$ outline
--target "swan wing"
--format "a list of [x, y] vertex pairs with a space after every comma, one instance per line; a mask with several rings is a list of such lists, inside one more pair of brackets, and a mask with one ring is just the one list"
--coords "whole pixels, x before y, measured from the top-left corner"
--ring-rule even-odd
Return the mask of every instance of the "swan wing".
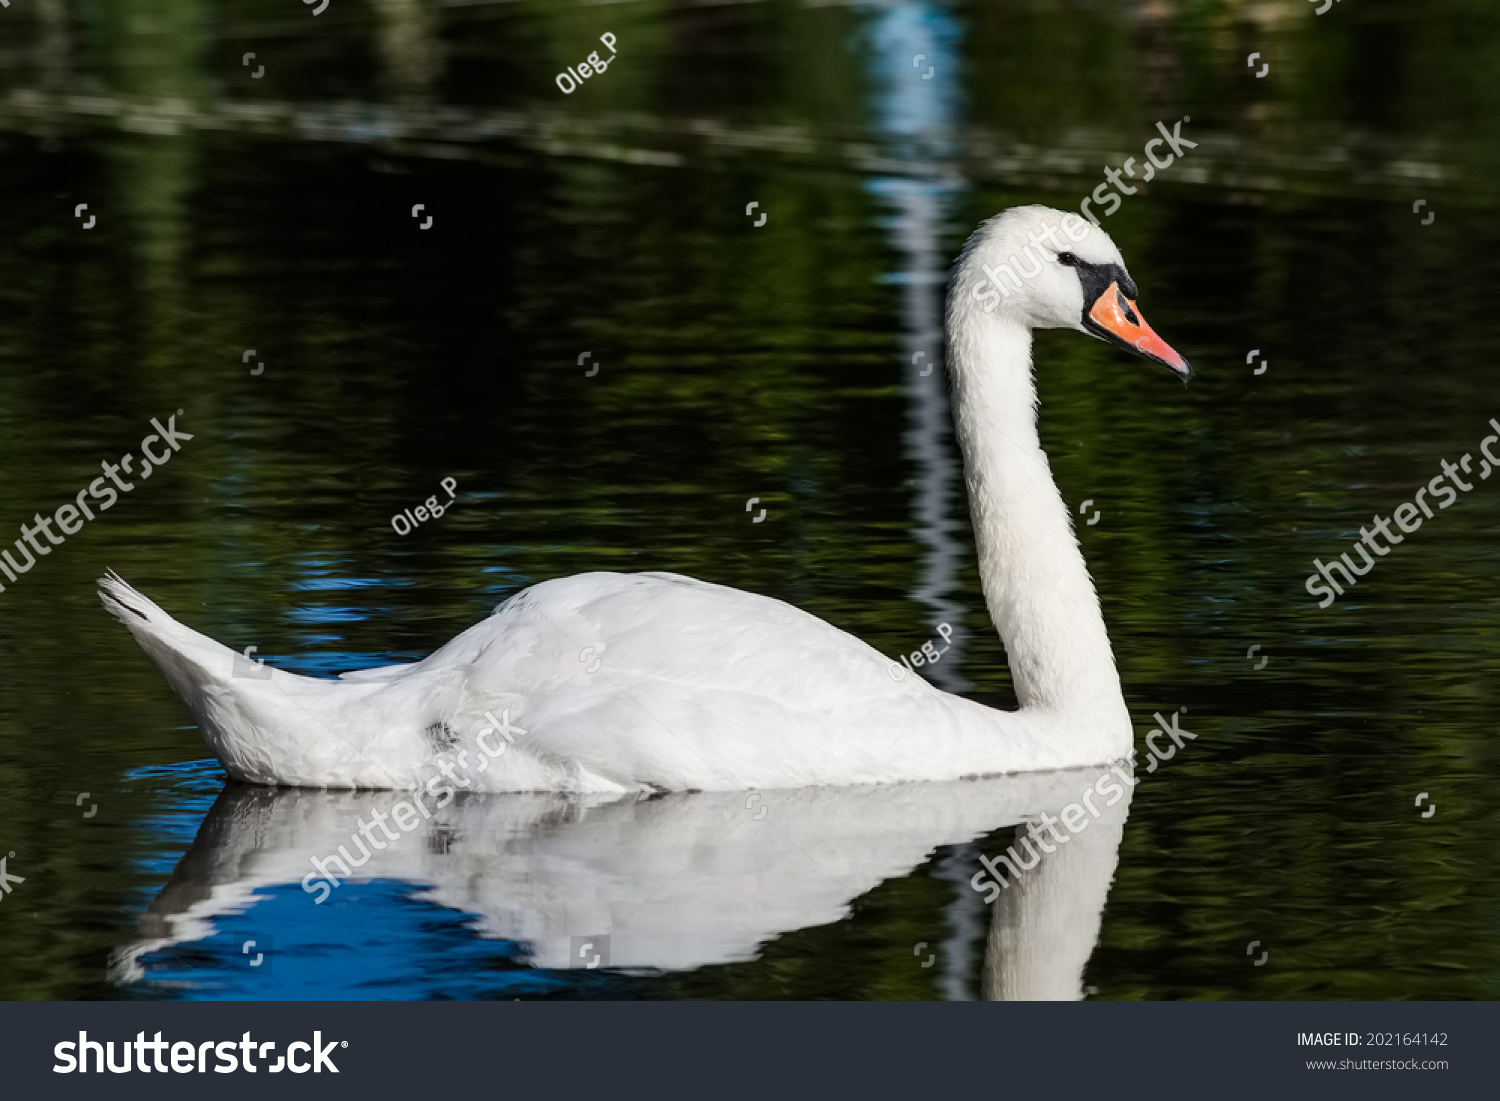
[[[540, 785], [568, 790], [715, 790], [953, 778], [977, 771], [1008, 771], [1004, 763], [975, 752], [977, 739], [994, 748], [993, 712], [941, 693], [862, 641], [782, 601], [676, 575], [590, 573], [538, 584], [508, 600], [491, 618], [464, 633], [405, 674], [413, 682], [460, 676], [465, 686], [465, 708], [447, 719], [462, 740], [482, 730], [505, 707], [526, 730], [517, 759], [485, 779], [491, 785], [520, 782], [511, 772], [539, 762], [566, 763], [575, 771]], [[992, 768], [972, 767], [983, 758]]]

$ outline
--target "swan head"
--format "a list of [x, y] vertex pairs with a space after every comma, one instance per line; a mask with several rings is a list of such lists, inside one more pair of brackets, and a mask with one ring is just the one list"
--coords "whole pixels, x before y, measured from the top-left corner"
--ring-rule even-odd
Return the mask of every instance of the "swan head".
[[1185, 382], [1193, 375], [1188, 361], [1157, 336], [1136, 307], [1138, 289], [1126, 269], [1120, 251], [1106, 231], [1076, 214], [1037, 205], [1013, 207], [983, 222], [967, 242], [957, 264], [950, 290], [949, 310], [972, 317], [988, 315], [1029, 328], [1069, 328], [1117, 346], [1167, 368]]

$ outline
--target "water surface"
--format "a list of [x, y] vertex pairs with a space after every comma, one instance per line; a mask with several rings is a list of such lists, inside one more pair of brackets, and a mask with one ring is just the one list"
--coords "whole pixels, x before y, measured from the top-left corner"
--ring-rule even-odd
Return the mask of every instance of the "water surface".
[[[1467, 3], [1260, 4], [1256, 23], [1216, 4], [759, 4], [333, 3], [321, 17], [281, 0], [39, 2], [0, 13], [0, 531], [70, 500], [169, 414], [192, 436], [173, 460], [0, 593], [0, 855], [19, 882], [0, 904], [0, 995], [11, 998], [977, 997], [1029, 991], [1060, 968], [1094, 998], [1490, 998], [1499, 993], [1495, 709], [1500, 611], [1491, 568], [1500, 486], [1479, 481], [1325, 610], [1302, 581], [1488, 434], [1496, 355], [1493, 178], [1500, 110], [1486, 76], [1500, 36], [1493, 11]], [[948, 264], [978, 220], [1019, 201], [1073, 207], [1166, 124], [1189, 116], [1198, 147], [1109, 218], [1153, 324], [1200, 372], [1190, 387], [1073, 333], [1038, 340], [1043, 436], [1066, 501], [1100, 518], [1078, 526], [1140, 733], [1180, 707], [1198, 738], [1139, 785], [1115, 836], [1055, 873], [1088, 944], [1028, 942], [1045, 920], [1010, 898], [992, 914], [966, 882], [1046, 792], [941, 800], [950, 821], [915, 800], [863, 843], [818, 825], [776, 836], [741, 809], [683, 795], [664, 808], [561, 805], [534, 796], [462, 801], [417, 852], [313, 908], [291, 865], [314, 855], [287, 817], [340, 824], [352, 797], [229, 788], [153, 665], [97, 606], [92, 580], [112, 567], [192, 626], [289, 670], [318, 675], [421, 657], [528, 583], [587, 569], [673, 570], [789, 600], [896, 656], [952, 624], [958, 646], [927, 672], [941, 687], [1012, 706], [1002, 647], [985, 617], [946, 406], [938, 311]], [[695, 952], [640, 954], [617, 966], [570, 967], [575, 934], [629, 944], [633, 922]], [[596, 909], [622, 829], [645, 910]], [[569, 97], [552, 80], [613, 32], [620, 60]], [[456, 507], [402, 537], [389, 518], [439, 492], [456, 479]], [[646, 922], [656, 890], [683, 891], [675, 927]], [[741, 895], [686, 891], [718, 867]], [[250, 939], [273, 946], [267, 970], [250, 969]], [[1244, 61], [1255, 50], [1273, 65], [1259, 81]]]

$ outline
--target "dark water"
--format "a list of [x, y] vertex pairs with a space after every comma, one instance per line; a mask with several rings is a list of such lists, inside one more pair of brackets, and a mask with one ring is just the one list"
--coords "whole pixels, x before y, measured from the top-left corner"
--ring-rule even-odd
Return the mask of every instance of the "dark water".
[[[423, 839], [425, 855], [313, 908], [296, 881], [312, 844], [296, 823], [344, 813], [346, 796], [229, 790], [171, 690], [94, 597], [93, 579], [112, 567], [195, 628], [286, 669], [321, 675], [422, 656], [528, 583], [587, 569], [673, 570], [789, 600], [897, 655], [953, 622], [962, 645], [929, 672], [940, 685], [1009, 706], [1004, 656], [983, 609], [945, 409], [936, 327], [945, 269], [978, 219], [1021, 201], [1072, 207], [1157, 131], [1188, 115], [1199, 146], [1109, 217], [1153, 325], [1199, 369], [1191, 388], [1075, 334], [1045, 333], [1037, 344], [1044, 434], [1065, 499], [1100, 513], [1079, 527], [1139, 731], [1180, 707], [1198, 737], [1136, 789], [1083, 983], [1096, 998], [1494, 998], [1500, 991], [1496, 712], [1500, 602], [1492, 568], [1500, 485], [1479, 480], [1326, 610], [1302, 588], [1314, 558], [1330, 559], [1490, 433], [1500, 260], [1493, 194], [1500, 15], [1481, 3], [1261, 3], [1254, 23], [1225, 3], [566, 4], [335, 0], [320, 17], [293, 0], [13, 2], [0, 26], [0, 531], [57, 509], [172, 413], [193, 438], [164, 466], [0, 593], [0, 854], [17, 883], [0, 900], [0, 997], [17, 998], [947, 997], [981, 995], [997, 947], [967, 878], [1013, 834], [1002, 810], [967, 845], [873, 836], [863, 878], [840, 870], [832, 833], [787, 833], [810, 864], [797, 882], [736, 880], [762, 924], [720, 936], [735, 909], [678, 907], [680, 966], [566, 967], [567, 937], [651, 926], [631, 908], [587, 910], [569, 869], [614, 870], [605, 838], [638, 838], [640, 905], [652, 914], [740, 840], [683, 848], [722, 808], [687, 795], [636, 815], [516, 797], [456, 803], [452, 835]], [[551, 79], [615, 34], [619, 59], [569, 97]], [[456, 479], [456, 507], [403, 537], [388, 520], [432, 495]], [[273, 946], [268, 968], [249, 967], [249, 939]], [[746, 861], [782, 859], [753, 839]]]

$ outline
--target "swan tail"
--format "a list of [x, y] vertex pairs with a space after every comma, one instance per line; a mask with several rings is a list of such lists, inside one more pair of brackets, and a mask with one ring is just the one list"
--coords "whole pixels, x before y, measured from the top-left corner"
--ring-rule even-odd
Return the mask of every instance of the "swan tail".
[[188, 672], [197, 677], [207, 674], [214, 679], [232, 679], [236, 673], [254, 673], [254, 669], [240, 670], [235, 659], [253, 666], [255, 662], [183, 624], [111, 571], [98, 581], [100, 599], [104, 608], [123, 624], [170, 678], [175, 671]]
[[174, 674], [190, 674], [196, 679], [209, 670], [220, 666], [225, 679], [232, 675], [235, 652], [175, 620], [156, 604], [111, 571], [98, 581], [100, 601], [104, 608], [127, 628], [141, 646], [176, 684]]
[[265, 727], [294, 725], [310, 716], [307, 707], [321, 682], [261, 664], [184, 625], [111, 571], [98, 581], [101, 605], [125, 626], [158, 667], [197, 720], [206, 742], [233, 777], [252, 782], [284, 782], [263, 743]]

